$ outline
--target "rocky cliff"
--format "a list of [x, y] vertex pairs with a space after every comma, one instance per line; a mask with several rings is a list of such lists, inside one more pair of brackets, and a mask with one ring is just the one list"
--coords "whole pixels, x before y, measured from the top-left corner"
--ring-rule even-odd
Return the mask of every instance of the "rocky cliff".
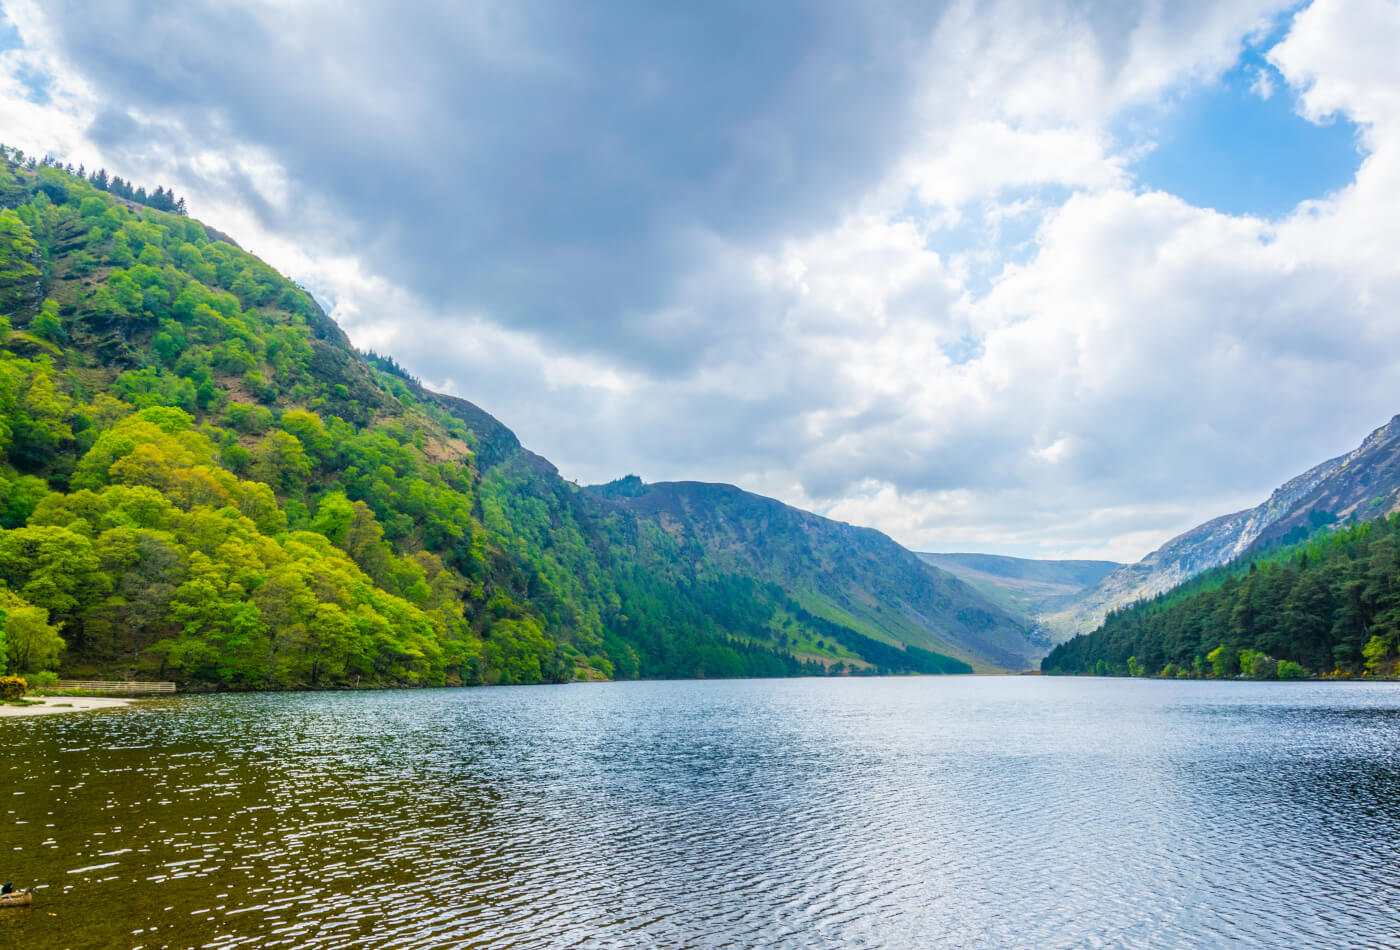
[[1054, 639], [1060, 641], [1097, 628], [1109, 611], [1163, 592], [1208, 569], [1272, 543], [1299, 538], [1329, 525], [1384, 516], [1400, 509], [1400, 415], [1372, 433], [1354, 451], [1322, 463], [1281, 485], [1260, 506], [1213, 519], [1174, 538], [1141, 560], [1114, 571], [1076, 597], [1066, 608], [1041, 618]]

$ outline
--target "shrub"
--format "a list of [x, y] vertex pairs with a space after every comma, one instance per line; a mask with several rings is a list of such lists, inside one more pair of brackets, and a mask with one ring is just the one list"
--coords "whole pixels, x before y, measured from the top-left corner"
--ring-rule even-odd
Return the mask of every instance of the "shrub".
[[41, 689], [54, 687], [58, 683], [59, 677], [56, 672], [49, 670], [43, 670], [29, 673], [27, 677], [28, 687], [31, 689]]
[[26, 693], [28, 685], [25, 679], [17, 676], [0, 677], [0, 700], [14, 700], [21, 699]]
[[1295, 662], [1287, 660], [1280, 660], [1277, 667], [1277, 675], [1280, 680], [1285, 680], [1302, 679], [1308, 677], [1308, 671], [1302, 666]]
[[1226, 678], [1232, 674], [1232, 657], [1223, 644], [1207, 654], [1206, 660], [1211, 666], [1212, 675], [1217, 678]]

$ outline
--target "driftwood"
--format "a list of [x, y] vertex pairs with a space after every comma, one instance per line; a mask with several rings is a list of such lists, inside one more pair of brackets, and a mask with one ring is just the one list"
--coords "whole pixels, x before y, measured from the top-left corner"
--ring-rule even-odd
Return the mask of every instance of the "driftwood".
[[0, 909], [15, 907], [30, 906], [32, 902], [32, 893], [31, 888], [6, 894], [0, 895]]

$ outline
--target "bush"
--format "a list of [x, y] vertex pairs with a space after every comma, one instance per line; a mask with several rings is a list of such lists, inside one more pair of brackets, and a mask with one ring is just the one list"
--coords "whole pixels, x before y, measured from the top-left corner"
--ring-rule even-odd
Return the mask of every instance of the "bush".
[[25, 694], [28, 688], [26, 680], [17, 676], [0, 677], [0, 700], [14, 700], [21, 699]]
[[1285, 660], [1280, 660], [1277, 667], [1277, 675], [1280, 680], [1287, 680], [1302, 679], [1308, 677], [1308, 671], [1302, 666], [1296, 662]]
[[27, 675], [28, 687], [31, 689], [42, 689], [54, 687], [58, 683], [59, 677], [56, 672], [49, 670], [33, 672]]

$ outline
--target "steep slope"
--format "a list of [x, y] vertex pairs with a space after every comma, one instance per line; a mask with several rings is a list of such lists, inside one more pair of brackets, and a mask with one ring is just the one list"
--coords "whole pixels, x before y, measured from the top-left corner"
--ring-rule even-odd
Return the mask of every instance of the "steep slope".
[[65, 170], [22, 161], [5, 149], [0, 166], [0, 631], [7, 667], [28, 671], [172, 677], [191, 685], [250, 688], [375, 684], [559, 682], [575, 678], [768, 675], [878, 671], [964, 672], [967, 665], [917, 648], [898, 649], [803, 607], [767, 576], [737, 561], [707, 562], [648, 519], [564, 481], [547, 461], [521, 447], [511, 430], [471, 403], [425, 390], [390, 359], [360, 355], [307, 293], [194, 220], [122, 199]]
[[1124, 566], [1116, 562], [1089, 560], [1042, 560], [973, 553], [918, 553], [919, 557], [927, 563], [953, 574], [1013, 615], [1035, 625], [1043, 613], [1063, 607], [1078, 594], [1102, 580], [1109, 573]]
[[1318, 530], [1311, 539], [1254, 553], [1208, 571], [1166, 594], [1110, 614], [1101, 628], [1056, 646], [1041, 667], [1047, 673], [1213, 678], [1242, 676], [1258, 679], [1292, 679], [1314, 674], [1340, 677], [1395, 672], [1400, 639], [1400, 516]]
[[753, 574], [788, 591], [804, 610], [888, 643], [921, 648], [1010, 669], [1026, 669], [1049, 645], [1031, 639], [1031, 628], [949, 574], [928, 565], [878, 531], [836, 522], [727, 485], [687, 482], [644, 483], [632, 476], [589, 491], [661, 527], [688, 556], [737, 573]]
[[1295, 541], [1326, 525], [1355, 520], [1364, 521], [1386, 516], [1400, 509], [1400, 415], [1368, 436], [1356, 450], [1320, 464], [1285, 483], [1258, 507], [1213, 519], [1173, 539], [1138, 562], [1116, 570], [1075, 598], [1071, 605], [1044, 618], [1056, 641], [1095, 629], [1110, 611], [1134, 602], [1155, 597], [1202, 572], [1269, 545]]

